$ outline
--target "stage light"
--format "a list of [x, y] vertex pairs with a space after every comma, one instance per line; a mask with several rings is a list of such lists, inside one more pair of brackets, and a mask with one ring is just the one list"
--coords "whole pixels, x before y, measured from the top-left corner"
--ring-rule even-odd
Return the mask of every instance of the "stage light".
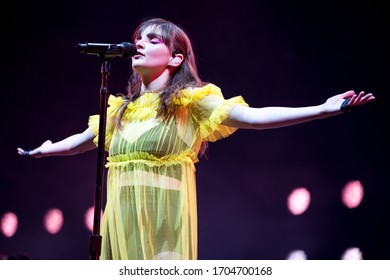
[[341, 257], [342, 260], [361, 260], [363, 259], [363, 255], [360, 249], [356, 247], [350, 247], [345, 250]]
[[360, 181], [356, 180], [352, 181], [349, 181], [344, 187], [341, 194], [341, 198], [344, 205], [349, 208], [355, 208], [359, 206], [363, 198], [364, 194], [364, 190], [362, 185]]
[[44, 217], [44, 226], [47, 231], [51, 234], [55, 234], [59, 232], [63, 225], [64, 221], [62, 211], [56, 208], [52, 208], [54, 209], [49, 209], [46, 213]]
[[[94, 213], [94, 208], [92, 205], [85, 213], [84, 217], [84, 221], [86, 226], [91, 232], [93, 231]], [[102, 210], [101, 213], [101, 217], [102, 219], [103, 212]]]
[[306, 188], [300, 187], [302, 188], [297, 188], [290, 193], [287, 200], [287, 206], [290, 212], [294, 215], [300, 215], [304, 213], [307, 209], [309, 206], [311, 199], [310, 193]]
[[295, 251], [291, 251], [288, 255], [286, 259], [289, 260], [306, 260], [307, 258], [307, 257], [306, 253], [302, 250], [293, 250]]
[[16, 232], [18, 227], [18, 218], [16, 214], [12, 212], [8, 212], [4, 214], [1, 220], [1, 231], [5, 236], [9, 238], [13, 236]]

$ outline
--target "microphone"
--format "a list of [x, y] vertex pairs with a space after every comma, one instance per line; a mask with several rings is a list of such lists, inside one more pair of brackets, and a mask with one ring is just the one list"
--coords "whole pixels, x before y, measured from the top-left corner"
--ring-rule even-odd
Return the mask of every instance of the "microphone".
[[76, 49], [81, 53], [93, 55], [103, 56], [107, 58], [112, 57], [112, 58], [116, 57], [129, 58], [137, 53], [137, 49], [135, 45], [131, 43], [127, 42], [123, 42], [119, 44], [97, 43], [83, 43], [77, 44]]
[[349, 103], [351, 99], [352, 98], [348, 98], [346, 99], [345, 99], [341, 105], [340, 109], [345, 113], [350, 112], [352, 111], [352, 107], [348, 105], [350, 104]]

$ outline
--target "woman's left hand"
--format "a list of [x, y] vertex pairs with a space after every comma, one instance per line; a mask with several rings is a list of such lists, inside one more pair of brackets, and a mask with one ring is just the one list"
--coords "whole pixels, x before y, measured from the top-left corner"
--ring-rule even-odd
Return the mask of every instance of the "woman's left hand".
[[341, 107], [343, 103], [346, 99], [350, 99], [347, 105], [351, 110], [354, 107], [360, 106], [367, 103], [372, 101], [375, 100], [375, 96], [371, 93], [367, 93], [366, 95], [364, 91], [361, 91], [358, 95], [352, 90], [351, 90], [344, 93], [336, 95], [327, 99], [327, 100], [324, 104], [324, 111], [329, 113], [340, 112], [342, 112]]

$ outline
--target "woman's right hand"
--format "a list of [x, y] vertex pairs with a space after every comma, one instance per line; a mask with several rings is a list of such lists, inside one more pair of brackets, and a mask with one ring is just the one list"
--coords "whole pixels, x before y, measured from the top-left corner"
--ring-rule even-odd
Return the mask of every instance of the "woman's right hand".
[[29, 156], [35, 158], [39, 158], [44, 156], [43, 153], [44, 148], [45, 148], [50, 145], [52, 145], [52, 141], [51, 140], [47, 140], [39, 147], [33, 150], [25, 150], [21, 148], [17, 148], [18, 154], [24, 156]]

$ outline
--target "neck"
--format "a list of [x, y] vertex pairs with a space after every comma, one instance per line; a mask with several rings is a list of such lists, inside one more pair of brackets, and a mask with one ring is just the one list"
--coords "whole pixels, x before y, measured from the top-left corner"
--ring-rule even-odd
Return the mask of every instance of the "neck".
[[142, 82], [141, 90], [142, 92], [149, 91], [159, 91], [163, 88], [164, 88], [166, 84], [169, 79], [170, 74], [168, 70], [164, 71], [158, 75], [147, 75], [141, 76]]

